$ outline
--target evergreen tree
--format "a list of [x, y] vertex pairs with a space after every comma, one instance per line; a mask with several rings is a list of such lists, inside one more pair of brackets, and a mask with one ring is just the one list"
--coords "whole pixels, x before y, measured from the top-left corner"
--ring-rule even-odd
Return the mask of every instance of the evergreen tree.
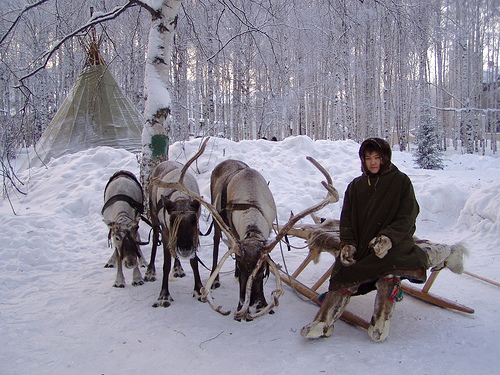
[[436, 118], [432, 115], [429, 107], [425, 106], [421, 115], [416, 137], [417, 148], [414, 154], [415, 160], [420, 167], [424, 169], [431, 169], [435, 170], [439, 169], [443, 169], [443, 165], [442, 154], [439, 148], [439, 141], [437, 131], [438, 126]]

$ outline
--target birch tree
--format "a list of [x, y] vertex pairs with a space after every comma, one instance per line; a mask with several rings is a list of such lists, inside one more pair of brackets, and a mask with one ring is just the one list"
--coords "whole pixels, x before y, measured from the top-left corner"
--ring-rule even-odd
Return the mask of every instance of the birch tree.
[[[171, 99], [167, 86], [169, 77], [173, 39], [177, 24], [177, 19], [181, 0], [157, 0], [152, 2], [151, 6], [143, 5], [150, 11], [152, 18], [147, 52], [145, 80], [146, 102], [144, 114], [146, 121], [143, 128], [142, 139], [143, 146], [140, 167], [140, 177], [145, 195], [148, 198], [149, 184], [149, 178], [156, 165], [168, 159], [168, 152], [170, 128]], [[148, 207], [148, 201], [146, 197], [145, 208]]]

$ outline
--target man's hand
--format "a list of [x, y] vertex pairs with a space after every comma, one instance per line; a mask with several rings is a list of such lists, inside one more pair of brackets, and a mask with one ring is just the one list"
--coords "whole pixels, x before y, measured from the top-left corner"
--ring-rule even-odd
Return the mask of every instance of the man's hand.
[[383, 258], [387, 255], [388, 251], [392, 248], [392, 243], [390, 239], [386, 236], [385, 235], [381, 235], [372, 239], [369, 244], [369, 247], [373, 249], [376, 256], [382, 259]]
[[352, 265], [356, 262], [354, 258], [354, 256], [357, 250], [355, 246], [354, 245], [346, 244], [341, 248], [340, 255], [340, 260], [343, 265], [347, 267]]

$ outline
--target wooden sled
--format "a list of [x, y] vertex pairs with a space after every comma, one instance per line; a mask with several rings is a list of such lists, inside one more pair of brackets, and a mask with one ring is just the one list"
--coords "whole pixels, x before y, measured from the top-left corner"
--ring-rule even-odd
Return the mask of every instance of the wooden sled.
[[[436, 279], [440, 271], [432, 271], [427, 281], [421, 290], [415, 287], [407, 285], [401, 285], [403, 292], [411, 296], [440, 307], [451, 309], [470, 314], [474, 313], [473, 309], [458, 303], [454, 302], [442, 297], [429, 293], [430, 288]], [[322, 303], [317, 300], [320, 294], [317, 292], [318, 288], [326, 282], [329, 278], [333, 268], [333, 264], [319, 279], [313, 286], [309, 287], [298, 281], [297, 278], [300, 274], [309, 264], [313, 260], [313, 256], [310, 251], [305, 259], [290, 276], [281, 271], [280, 276], [282, 281], [308, 298], [319, 305]], [[341, 319], [347, 322], [361, 327], [367, 329], [370, 323], [351, 312], [345, 311]], [[318, 227], [317, 223], [316, 225], [307, 225], [300, 227], [293, 227], [287, 234], [307, 240], [309, 232], [313, 229]], [[317, 219], [313, 216], [314, 221], [318, 223]]]

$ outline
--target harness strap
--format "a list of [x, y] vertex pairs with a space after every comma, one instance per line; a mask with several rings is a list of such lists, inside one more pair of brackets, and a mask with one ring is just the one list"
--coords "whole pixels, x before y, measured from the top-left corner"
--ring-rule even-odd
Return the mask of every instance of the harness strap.
[[144, 212], [144, 205], [140, 202], [138, 202], [129, 196], [124, 194], [118, 194], [109, 198], [105, 203], [101, 211], [101, 216], [107, 208], [114, 203], [118, 201], [124, 201], [127, 203], [141, 214]]
[[[257, 209], [264, 217], [265, 215], [261, 208], [257, 205], [253, 203], [232, 203], [228, 202], [223, 208], [222, 211], [226, 216], [230, 228], [234, 228], [233, 222], [232, 221], [232, 217], [231, 213], [234, 211], [244, 211], [253, 208]], [[239, 237], [235, 230], [234, 232], [233, 230], [233, 234], [239, 239]]]
[[142, 194], [142, 187], [141, 185], [134, 174], [131, 172], [123, 170], [122, 170], [115, 172], [108, 181], [104, 190], [105, 191], [106, 191], [110, 183], [114, 180], [119, 177], [126, 177], [136, 182], [140, 189]]

